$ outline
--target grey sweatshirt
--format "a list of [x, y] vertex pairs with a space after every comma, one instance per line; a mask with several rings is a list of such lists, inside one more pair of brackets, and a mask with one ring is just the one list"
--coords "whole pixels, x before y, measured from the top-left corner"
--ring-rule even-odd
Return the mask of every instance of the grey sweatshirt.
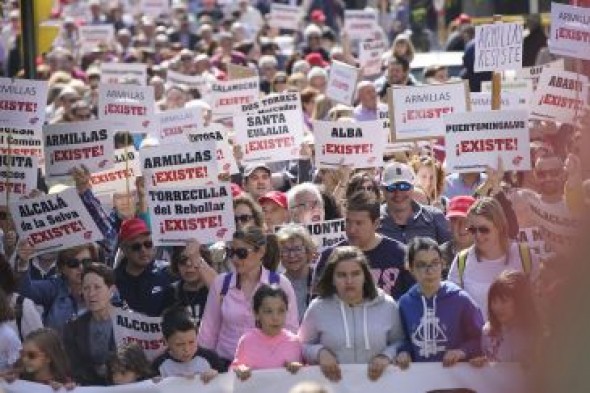
[[324, 348], [330, 350], [341, 364], [366, 364], [375, 356], [381, 354], [387, 356], [391, 361], [395, 358], [398, 347], [402, 344], [404, 336], [397, 304], [392, 297], [379, 290], [378, 295], [375, 299], [365, 301], [359, 305], [350, 307], [336, 295], [328, 298], [317, 298], [312, 301], [303, 318], [299, 331], [299, 336], [303, 344], [305, 360], [310, 364], [317, 364], [320, 350]]

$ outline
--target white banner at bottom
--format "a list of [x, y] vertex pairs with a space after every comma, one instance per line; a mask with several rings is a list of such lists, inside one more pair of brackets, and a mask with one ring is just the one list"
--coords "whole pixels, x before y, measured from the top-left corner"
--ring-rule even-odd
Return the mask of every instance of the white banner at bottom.
[[[392, 366], [388, 368], [379, 380], [373, 382], [367, 379], [367, 365], [342, 365], [342, 380], [338, 383], [330, 383], [323, 376], [318, 367], [305, 367], [293, 376], [285, 370], [264, 370], [254, 372], [249, 380], [242, 382], [236, 379], [232, 373], [220, 375], [207, 384], [203, 384], [198, 377], [192, 380], [181, 378], [167, 378], [156, 384], [149, 381], [126, 385], [106, 387], [78, 387], [71, 392], [76, 393], [193, 393], [197, 391], [201, 393], [286, 393], [300, 381], [316, 381], [330, 387], [333, 393], [378, 393], [395, 390], [396, 392], [411, 393], [425, 393], [448, 389], [468, 389], [478, 393], [498, 393], [511, 392], [516, 393], [524, 391], [524, 380], [522, 371], [519, 365], [513, 363], [491, 364], [481, 368], [475, 368], [467, 364], [462, 364], [449, 368], [443, 368], [442, 363], [422, 363], [411, 365], [409, 369], [404, 371]], [[53, 393], [52, 387], [23, 381], [17, 381], [11, 384], [0, 382], [0, 387], [7, 393]]]

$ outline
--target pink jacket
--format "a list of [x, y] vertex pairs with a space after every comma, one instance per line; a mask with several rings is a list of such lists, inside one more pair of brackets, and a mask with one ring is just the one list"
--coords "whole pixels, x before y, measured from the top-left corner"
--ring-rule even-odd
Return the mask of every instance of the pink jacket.
[[244, 334], [239, 340], [235, 356], [231, 366], [233, 368], [239, 365], [245, 365], [252, 369], [259, 369], [282, 368], [286, 362], [302, 362], [302, 345], [299, 340], [298, 336], [285, 329], [279, 335], [272, 337], [265, 334], [259, 329], [253, 329]]
[[[229, 360], [233, 359], [239, 339], [248, 330], [255, 327], [255, 321], [252, 304], [252, 298], [247, 298], [241, 290], [235, 286], [237, 274], [233, 273], [229, 290], [222, 302], [220, 295], [225, 273], [216, 277], [210, 289], [199, 331], [198, 343], [201, 347], [215, 351], [221, 357]], [[286, 323], [286, 328], [295, 333], [298, 328], [298, 321], [297, 302], [291, 283], [285, 276], [281, 275], [279, 285], [286, 293], [289, 299]], [[269, 271], [263, 268], [259, 283], [269, 284]]]

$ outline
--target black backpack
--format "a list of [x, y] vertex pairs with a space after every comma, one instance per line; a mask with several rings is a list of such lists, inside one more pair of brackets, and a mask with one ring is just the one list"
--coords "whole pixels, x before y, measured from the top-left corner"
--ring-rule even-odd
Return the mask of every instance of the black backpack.
[[22, 328], [23, 308], [23, 304], [25, 299], [23, 295], [18, 294], [16, 300], [14, 309], [15, 315], [15, 319], [18, 331], [18, 334], [21, 341], [25, 340], [24, 339], [22, 332]]

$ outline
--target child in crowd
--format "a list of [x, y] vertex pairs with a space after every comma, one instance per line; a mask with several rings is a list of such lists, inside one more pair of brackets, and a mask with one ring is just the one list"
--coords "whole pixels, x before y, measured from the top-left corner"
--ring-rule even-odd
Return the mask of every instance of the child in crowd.
[[410, 270], [417, 282], [399, 301], [400, 314], [406, 335], [406, 342], [398, 353], [396, 361], [400, 367], [405, 368], [411, 361], [420, 362], [443, 362], [443, 366], [451, 366], [459, 361], [468, 360], [481, 355], [481, 330], [484, 322], [481, 312], [467, 293], [453, 283], [441, 280], [443, 261], [439, 245], [433, 239], [417, 237], [408, 244], [407, 259]]
[[539, 336], [539, 319], [533, 299], [529, 281], [524, 273], [515, 271], [504, 271], [494, 281], [490, 287], [488, 294], [488, 322], [483, 326], [482, 339], [483, 356], [472, 360], [471, 364], [481, 367], [486, 361], [499, 362], [527, 362], [531, 360], [536, 341]]
[[141, 347], [135, 343], [124, 344], [118, 347], [117, 351], [112, 354], [107, 361], [107, 369], [109, 380], [112, 384], [117, 385], [132, 383], [148, 379], [154, 376], [152, 368]]
[[191, 318], [186, 309], [182, 307], [173, 307], [168, 309], [163, 313], [162, 322], [162, 331], [167, 347], [167, 352], [156, 360], [153, 368], [158, 370], [161, 377], [176, 376], [183, 376], [192, 379], [195, 375], [199, 374], [203, 382], [207, 383], [219, 373], [212, 368], [206, 359], [197, 355], [198, 346], [197, 343], [197, 330], [194, 322]]
[[288, 297], [284, 290], [277, 285], [262, 285], [256, 291], [253, 297], [253, 307], [257, 328], [250, 330], [241, 337], [238, 343], [235, 356], [231, 366], [242, 381], [250, 377], [252, 369], [264, 369], [286, 367], [289, 372], [296, 373], [302, 366], [302, 345], [297, 336], [285, 328], [288, 303]]
[[9, 372], [12, 367], [18, 359], [21, 348], [21, 342], [17, 334], [11, 326], [9, 322], [15, 319], [14, 311], [10, 305], [8, 295], [0, 288], [0, 373]]

